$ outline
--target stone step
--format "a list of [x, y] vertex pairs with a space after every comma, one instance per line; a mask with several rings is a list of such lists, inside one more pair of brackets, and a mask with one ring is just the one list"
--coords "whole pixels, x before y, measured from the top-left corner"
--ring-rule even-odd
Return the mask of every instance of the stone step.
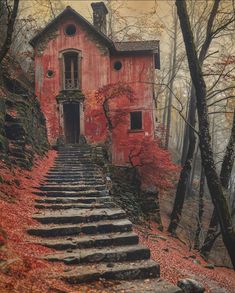
[[104, 180], [102, 179], [81, 178], [68, 178], [64, 179], [58, 178], [48, 178], [41, 181], [41, 184], [46, 184], [50, 183], [54, 184], [58, 184], [62, 183], [71, 184], [77, 183], [82, 184], [93, 184], [91, 185], [98, 184], [104, 184]]
[[109, 220], [103, 221], [78, 224], [74, 225], [45, 225], [37, 227], [30, 228], [27, 232], [31, 235], [45, 237], [69, 236], [75, 235], [86, 234], [112, 233], [115, 232], [123, 232], [132, 231], [132, 223], [126, 219], [121, 220]]
[[46, 211], [43, 213], [34, 215], [33, 218], [34, 219], [41, 223], [46, 224], [71, 224], [84, 223], [101, 221], [108, 220], [118, 219], [122, 219], [126, 217], [126, 215], [124, 211], [118, 208], [109, 208], [105, 209], [82, 209], [80, 210], [74, 209], [58, 211]]
[[78, 162], [74, 161], [74, 160], [69, 162], [69, 161], [65, 160], [67, 161], [59, 162], [55, 162], [53, 166], [54, 167], [82, 167], [93, 168], [97, 168], [97, 166], [91, 163], [85, 162], [80, 162], [82, 161]]
[[39, 196], [56, 197], [86, 197], [84, 196], [93, 197], [100, 197], [107, 196], [110, 194], [106, 191], [89, 190], [81, 191], [58, 191], [52, 190], [54, 191], [46, 191], [36, 192], [36, 191], [33, 193]]
[[77, 209], [96, 209], [111, 208], [115, 208], [116, 206], [116, 204], [115, 203], [110, 201], [111, 202], [99, 203], [77, 203], [72, 203], [64, 204], [66, 203], [58, 204], [54, 204], [56, 203], [50, 204], [35, 204], [35, 208], [39, 209], [43, 209], [43, 210], [47, 209], [54, 210], [58, 210]]
[[92, 160], [91, 156], [81, 156], [73, 155], [69, 155], [67, 156], [61, 156], [56, 159], [55, 160], [56, 163], [60, 162], [64, 163], [63, 162], [67, 163], [65, 162], [75, 162], [80, 164], [81, 163], [86, 164], [86, 163], [95, 165], [93, 161]]
[[99, 167], [96, 165], [80, 164], [76, 164], [73, 166], [70, 165], [66, 166], [64, 165], [66, 164], [58, 164], [60, 165], [54, 164], [50, 169], [50, 170], [55, 169], [59, 169], [64, 168], [69, 170], [69, 168], [74, 169], [92, 170], [99, 170]]
[[131, 245], [138, 244], [139, 240], [138, 235], [133, 232], [125, 232], [121, 233], [117, 233], [101, 234], [85, 236], [61, 238], [43, 240], [36, 243], [53, 249], [60, 250], [76, 249], [98, 247], [110, 246], [114, 246]]
[[50, 170], [47, 174], [46, 176], [56, 175], [60, 174], [64, 176], [73, 176], [71, 175], [77, 176], [81, 176], [79, 175], [85, 176], [83, 175], [90, 176], [99, 176], [103, 177], [103, 173], [102, 175], [101, 172], [97, 170], [96, 171], [80, 170], [81, 171], [68, 170], [67, 172], [59, 170], [55, 170], [55, 171]]
[[[129, 274], [128, 270], [125, 274], [124, 272], [124, 278], [122, 277], [123, 275], [121, 271], [121, 278], [122, 276], [121, 280], [118, 273], [116, 279], [121, 281], [113, 283], [114, 284], [109, 286], [109, 292], [142, 293], [183, 293], [183, 291], [178, 287], [162, 279], [161, 279], [154, 277], [138, 277], [138, 273], [137, 272], [137, 277], [133, 276], [133, 278], [129, 278]], [[115, 276], [111, 275], [113, 277], [110, 279], [115, 279], [116, 273]], [[145, 280], [140, 280], [142, 279], [147, 279]], [[131, 273], [130, 271], [130, 275], [132, 275]]]
[[103, 190], [105, 189], [105, 185], [98, 185], [94, 186], [90, 185], [68, 185], [60, 184], [56, 185], [43, 185], [37, 188], [43, 191], [91, 191], [95, 192], [96, 191]]
[[68, 265], [72, 264], [91, 263], [103, 262], [130, 261], [141, 260], [150, 258], [150, 250], [146, 247], [142, 245], [133, 245], [129, 246], [123, 246], [98, 248], [78, 249], [72, 250], [68, 252], [61, 252], [50, 254], [45, 255], [43, 258], [47, 260], [55, 262], [57, 261], [61, 261]]
[[78, 197], [80, 198], [72, 197], [48, 197], [41, 199], [35, 199], [35, 203], [36, 202], [40, 204], [82, 204], [86, 205], [91, 204], [91, 205], [98, 204], [102, 204], [108, 203], [112, 201], [112, 198], [108, 196], [103, 196], [105, 197]]
[[60, 182], [68, 183], [72, 183], [77, 182], [81, 184], [82, 182], [87, 183], [91, 182], [92, 183], [97, 182], [97, 184], [104, 183], [104, 182], [103, 178], [96, 178], [84, 177], [76, 178], [72, 177], [68, 178], [63, 178], [57, 177], [53, 176], [55, 177], [44, 178], [44, 180], [40, 182], [43, 183], [41, 182], [47, 183], [51, 182], [62, 183]]
[[103, 179], [103, 176], [101, 174], [97, 173], [79, 172], [80, 173], [76, 172], [66, 173], [60, 172], [56, 172], [54, 173], [47, 173], [49, 174], [44, 177], [46, 179], [65, 179], [76, 179], [80, 180], [84, 178], [87, 179], [89, 179], [90, 178], [94, 180], [99, 179]]
[[48, 173], [53, 172], [61, 172], [66, 174], [69, 173], [75, 173], [79, 172], [96, 173], [100, 174], [100, 170], [97, 168], [91, 167], [93, 168], [89, 167], [89, 168], [84, 166], [82, 167], [70, 167], [72, 166], [66, 167], [62, 167], [62, 166], [60, 167], [56, 167], [56, 168], [54, 167], [50, 168], [50, 172]]
[[[75, 284], [87, 282], [88, 283], [101, 279], [124, 280], [158, 278], [160, 274], [160, 268], [158, 264], [151, 260], [137, 260], [139, 261], [127, 262], [105, 263], [94, 264], [90, 265], [80, 265], [63, 274], [61, 278], [71, 284]], [[119, 290], [121, 291], [109, 291], [112, 292], [134, 292], [132, 291]], [[139, 293], [143, 293], [148, 291], [139, 291]]]

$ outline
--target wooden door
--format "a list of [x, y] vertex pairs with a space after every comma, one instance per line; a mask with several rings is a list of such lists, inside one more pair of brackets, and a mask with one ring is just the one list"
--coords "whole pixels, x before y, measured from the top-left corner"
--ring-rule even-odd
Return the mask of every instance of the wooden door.
[[77, 103], [73, 103], [75, 104], [64, 104], [63, 108], [64, 116], [64, 128], [65, 140], [66, 144], [74, 144], [79, 143], [80, 127], [80, 119], [79, 104]]

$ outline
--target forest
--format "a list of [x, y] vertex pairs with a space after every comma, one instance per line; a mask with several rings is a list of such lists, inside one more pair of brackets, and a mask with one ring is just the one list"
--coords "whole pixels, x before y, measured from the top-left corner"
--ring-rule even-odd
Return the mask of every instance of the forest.
[[[93, 282], [88, 281], [78, 285], [64, 283], [62, 279], [54, 279], [55, 275], [69, 272], [66, 261], [49, 263], [42, 256], [53, 252], [56, 245], [44, 245], [35, 240], [37, 235], [32, 228], [40, 214], [37, 209], [47, 209], [62, 214], [59, 200], [52, 208], [53, 197], [47, 202], [37, 198], [35, 203], [35, 187], [45, 183], [45, 176], [53, 175], [53, 165], [67, 167], [58, 184], [45, 185], [44, 193], [52, 188], [58, 194], [57, 186], [76, 168], [67, 162], [70, 150], [75, 164], [76, 155], [89, 156], [84, 136], [80, 137], [81, 150], [66, 148], [63, 144], [51, 145], [49, 140], [48, 119], [42, 109], [42, 103], [35, 93], [35, 84], [39, 83], [40, 70], [35, 70], [35, 62], [39, 49], [32, 46], [31, 40], [50, 22], [59, 23], [58, 16], [66, 9], [74, 9], [92, 24], [91, 3], [100, 1], [66, 0], [0, 0], [0, 201], [0, 293], [61, 292], [193, 292], [235, 292], [235, 166], [235, 5], [234, 0], [154, 0], [132, 1], [110, 0], [103, 1], [107, 10], [107, 37], [114, 43], [159, 41], [158, 66], [152, 78], [151, 71], [135, 72], [136, 82], [119, 82], [102, 85], [88, 95], [78, 92], [85, 112], [95, 119], [94, 124], [100, 124], [102, 143], [88, 143], [93, 161], [99, 168], [105, 181], [105, 187], [117, 206], [124, 210], [128, 218], [133, 224], [133, 231], [139, 238], [140, 243], [150, 250], [152, 259], [161, 266], [161, 279], [174, 285], [174, 289], [156, 289], [151, 277], [144, 278], [145, 289], [140, 289], [141, 283], [116, 283], [101, 277]], [[132, 86], [137, 83], [144, 88], [150, 86], [154, 89], [151, 110], [154, 114], [154, 139], [149, 135], [132, 135], [128, 141], [122, 137], [122, 127], [128, 127], [130, 107], [140, 102]], [[114, 149], [112, 142], [119, 146], [114, 150], [128, 149], [126, 166], [121, 166], [112, 163]], [[95, 176], [86, 166], [81, 189], [94, 179], [88, 177]], [[72, 193], [77, 176], [63, 185]], [[74, 209], [75, 199], [70, 203], [65, 200], [65, 205]], [[75, 210], [79, 213], [84, 207], [82, 201]], [[99, 202], [90, 206], [92, 211], [98, 205], [108, 208]], [[145, 97], [138, 111], [144, 111]], [[52, 31], [53, 36], [48, 37], [49, 41], [56, 37], [56, 32]], [[69, 247], [64, 253], [71, 252]]]

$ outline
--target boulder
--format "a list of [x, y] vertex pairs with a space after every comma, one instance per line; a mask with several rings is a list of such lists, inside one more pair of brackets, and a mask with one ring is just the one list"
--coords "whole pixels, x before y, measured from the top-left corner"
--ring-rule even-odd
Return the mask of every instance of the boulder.
[[177, 286], [181, 288], [185, 293], [203, 293], [205, 290], [204, 286], [195, 280], [187, 278], [188, 279], [182, 279], [178, 281]]

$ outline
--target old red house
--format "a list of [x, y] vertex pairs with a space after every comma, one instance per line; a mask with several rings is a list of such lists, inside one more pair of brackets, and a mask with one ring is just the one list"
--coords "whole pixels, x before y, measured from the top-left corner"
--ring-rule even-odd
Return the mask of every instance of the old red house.
[[114, 42], [106, 36], [106, 16], [108, 11], [103, 2], [92, 3], [93, 15], [93, 25], [69, 6], [30, 41], [35, 51], [35, 72], [36, 94], [40, 100], [41, 106], [46, 118], [49, 142], [53, 144], [58, 143], [78, 143], [85, 140], [89, 143], [102, 143], [106, 137], [106, 121], [104, 115], [94, 115], [94, 108], [102, 106], [94, 103], [94, 93], [103, 86], [120, 82], [128, 83], [133, 89], [135, 98], [132, 102], [121, 98], [112, 100], [110, 107], [112, 112], [123, 110], [127, 113], [126, 123], [121, 123], [113, 129], [112, 138], [112, 159], [114, 164], [126, 164], [128, 155], [128, 141], [135, 139], [142, 140], [144, 136], [154, 137], [155, 120], [154, 107], [154, 91], [155, 69], [159, 67], [159, 41]]

